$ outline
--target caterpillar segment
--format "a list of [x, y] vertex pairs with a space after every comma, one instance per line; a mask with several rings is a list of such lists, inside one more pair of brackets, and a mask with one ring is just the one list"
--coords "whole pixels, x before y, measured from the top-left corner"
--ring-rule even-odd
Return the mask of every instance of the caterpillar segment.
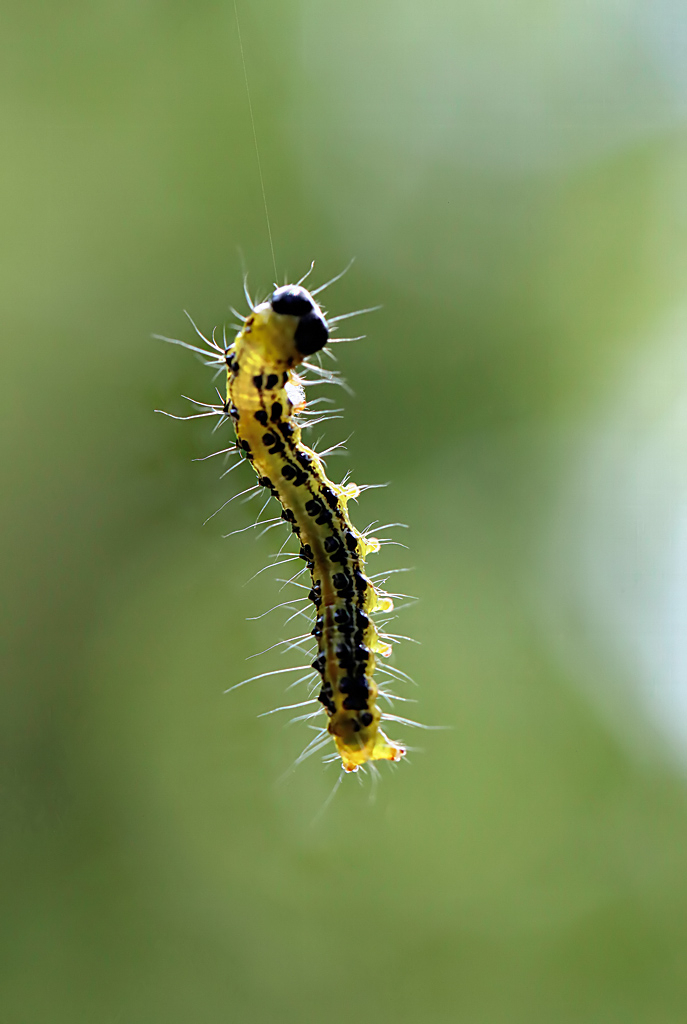
[[255, 307], [227, 352], [227, 408], [234, 425], [238, 444], [254, 467], [259, 483], [282, 503], [282, 517], [300, 540], [300, 553], [313, 579], [309, 594], [317, 615], [312, 633], [319, 647], [312, 665], [323, 680], [318, 698], [328, 715], [328, 727], [346, 772], [355, 771], [370, 760], [400, 761], [406, 750], [386, 737], [381, 728], [375, 677], [376, 658], [390, 655], [390, 646], [381, 638], [371, 615], [376, 611], [388, 612], [394, 607], [390, 597], [380, 594], [365, 573], [365, 557], [380, 549], [378, 540], [363, 537], [352, 525], [347, 505], [361, 493], [355, 483], [335, 484], [328, 478], [321, 458], [303, 443], [297, 415], [305, 409], [305, 397], [296, 371], [301, 363], [326, 345], [330, 333], [324, 315], [310, 293], [298, 284], [277, 288], [269, 299]]

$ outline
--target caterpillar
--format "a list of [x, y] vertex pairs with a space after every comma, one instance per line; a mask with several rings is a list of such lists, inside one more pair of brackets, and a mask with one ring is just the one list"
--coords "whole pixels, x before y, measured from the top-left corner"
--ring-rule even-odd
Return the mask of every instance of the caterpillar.
[[[312, 668], [322, 680], [317, 699], [327, 715], [327, 726], [305, 750], [319, 749], [331, 736], [345, 772], [354, 772], [369, 762], [383, 760], [398, 762], [407, 748], [388, 739], [381, 727], [382, 718], [407, 721], [381, 712], [378, 704], [379, 688], [375, 680], [376, 657], [390, 655], [392, 646], [383, 638], [371, 615], [393, 610], [393, 597], [382, 592], [365, 573], [365, 558], [380, 549], [380, 542], [359, 532], [351, 523], [347, 504], [362, 492], [354, 482], [334, 483], [328, 478], [322, 456], [303, 443], [301, 432], [307, 405], [300, 368], [328, 374], [307, 359], [322, 350], [330, 339], [330, 324], [313, 295], [300, 284], [277, 287], [268, 299], [250, 307], [233, 342], [222, 346], [205, 338], [212, 351], [212, 365], [226, 365], [226, 399], [197, 416], [216, 414], [233, 422], [238, 453], [251, 464], [257, 476], [257, 486], [276, 498], [282, 507], [280, 518], [288, 524], [300, 543], [299, 553], [311, 576], [311, 588], [308, 595], [316, 613], [312, 634], [318, 645]], [[209, 352], [181, 343], [206, 356]]]

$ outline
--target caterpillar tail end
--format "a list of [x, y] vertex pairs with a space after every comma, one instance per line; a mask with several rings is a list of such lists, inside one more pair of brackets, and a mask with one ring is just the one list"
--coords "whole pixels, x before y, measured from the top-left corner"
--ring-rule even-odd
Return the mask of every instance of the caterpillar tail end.
[[334, 738], [344, 771], [348, 773], [356, 771], [369, 761], [384, 760], [395, 762], [399, 762], [406, 752], [404, 747], [389, 740], [382, 730], [378, 728], [374, 736], [357, 744], [353, 744], [345, 739], [334, 734]]

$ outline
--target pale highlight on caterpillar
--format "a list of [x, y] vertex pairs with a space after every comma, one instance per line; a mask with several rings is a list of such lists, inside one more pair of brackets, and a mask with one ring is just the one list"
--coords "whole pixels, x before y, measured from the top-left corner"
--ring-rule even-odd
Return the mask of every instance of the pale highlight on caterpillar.
[[368, 762], [382, 760], [397, 762], [405, 755], [405, 747], [389, 739], [380, 726], [383, 718], [415, 725], [394, 715], [383, 715], [378, 705], [379, 689], [376, 681], [377, 657], [391, 654], [391, 647], [371, 618], [374, 613], [393, 611], [393, 600], [365, 574], [366, 556], [379, 550], [380, 542], [359, 532], [351, 523], [347, 504], [362, 492], [354, 482], [334, 483], [328, 478], [322, 456], [304, 444], [301, 434], [307, 406], [300, 368], [316, 372], [320, 380], [333, 380], [334, 375], [307, 360], [329, 342], [330, 324], [312, 294], [300, 284], [278, 287], [266, 301], [252, 307], [233, 343], [221, 345], [204, 338], [211, 351], [180, 343], [208, 357], [211, 365], [227, 367], [226, 399], [195, 416], [217, 415], [232, 420], [239, 453], [252, 464], [260, 487], [276, 498], [282, 506], [281, 517], [300, 541], [300, 552], [312, 579], [308, 597], [316, 609], [312, 635], [317, 641], [317, 653], [311, 665], [322, 681], [317, 698], [329, 720], [298, 760], [321, 749], [331, 736], [345, 772], [356, 771]]

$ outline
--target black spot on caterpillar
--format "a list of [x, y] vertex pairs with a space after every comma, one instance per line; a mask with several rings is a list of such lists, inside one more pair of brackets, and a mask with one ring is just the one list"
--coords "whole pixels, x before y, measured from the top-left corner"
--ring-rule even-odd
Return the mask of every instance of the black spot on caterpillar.
[[[317, 654], [311, 665], [322, 681], [318, 699], [328, 718], [326, 731], [333, 739], [345, 771], [351, 773], [372, 760], [399, 761], [406, 749], [387, 738], [380, 725], [383, 716], [378, 705], [379, 690], [375, 679], [376, 657], [390, 655], [391, 649], [370, 616], [377, 611], [391, 612], [394, 602], [365, 575], [365, 557], [379, 550], [379, 541], [362, 535], [351, 523], [347, 504], [361, 493], [352, 481], [337, 485], [328, 478], [321, 456], [302, 442], [301, 425], [307, 403], [297, 368], [318, 369], [306, 359], [323, 348], [329, 340], [329, 324], [312, 294], [299, 284], [277, 287], [268, 300], [252, 308], [232, 344], [223, 347], [204, 339], [213, 350], [212, 364], [227, 368], [226, 400], [195, 415], [229, 415], [234, 427], [238, 448], [245, 453], [258, 477], [258, 485], [268, 489], [282, 505], [281, 516], [300, 540], [300, 555], [311, 575], [310, 597], [316, 617], [312, 635], [317, 640]], [[304, 752], [321, 748], [320, 736]]]

